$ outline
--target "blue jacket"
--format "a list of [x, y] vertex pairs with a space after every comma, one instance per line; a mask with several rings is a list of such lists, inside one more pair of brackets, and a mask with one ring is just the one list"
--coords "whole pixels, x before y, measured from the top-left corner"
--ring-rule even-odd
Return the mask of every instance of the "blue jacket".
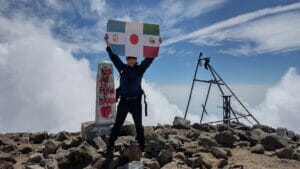
[[141, 82], [143, 75], [152, 62], [153, 62], [154, 58], [146, 58], [140, 63], [142, 64], [137, 64], [133, 67], [128, 66], [128, 65], [123, 63], [119, 56], [113, 53], [110, 47], [107, 47], [106, 49], [108, 53], [111, 60], [117, 69], [120, 74], [120, 88], [119, 93], [121, 97], [134, 98], [139, 97], [142, 95], [142, 91]]

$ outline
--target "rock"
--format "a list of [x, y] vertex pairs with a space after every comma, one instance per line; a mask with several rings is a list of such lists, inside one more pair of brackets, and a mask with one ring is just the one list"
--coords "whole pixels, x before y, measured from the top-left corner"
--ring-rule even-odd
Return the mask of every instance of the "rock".
[[256, 143], [255, 144], [257, 143], [262, 139], [268, 135], [268, 134], [264, 132], [264, 131], [259, 128], [254, 128], [256, 129], [251, 130], [249, 133], [251, 137], [249, 137], [251, 138], [246, 140], [250, 141], [248, 140], [252, 139], [256, 141], [251, 141]]
[[81, 140], [82, 141], [80, 137], [75, 137], [77, 138], [73, 138], [70, 140], [63, 140], [61, 144], [60, 144], [63, 149], [68, 149], [74, 147], [75, 147], [81, 144]]
[[19, 151], [23, 154], [27, 154], [33, 151], [33, 146], [29, 144], [22, 144], [18, 146], [18, 151]]
[[183, 161], [187, 160], [185, 158], [185, 156], [183, 152], [178, 152], [174, 154], [173, 157], [177, 159], [179, 159]]
[[158, 143], [154, 141], [151, 141], [147, 143], [145, 147], [145, 155], [143, 155], [147, 158], [153, 158], [157, 157], [158, 153], [159, 154], [163, 147], [163, 145], [159, 144]]
[[175, 135], [169, 135], [168, 142], [173, 148], [173, 149], [177, 150], [181, 147], [182, 143], [181, 140], [177, 139]]
[[218, 168], [224, 168], [224, 166], [228, 165], [228, 161], [225, 159], [221, 159], [218, 163], [218, 165], [217, 163]]
[[154, 128], [151, 126], [144, 126], [144, 133], [145, 141], [148, 142], [151, 140], [157, 141], [157, 134], [155, 132]]
[[281, 148], [283, 149], [279, 149], [275, 150], [275, 152], [277, 156], [277, 157], [281, 158], [285, 158], [288, 159], [292, 158], [292, 152], [293, 154], [292, 150], [291, 150], [287, 148]]
[[28, 165], [24, 168], [27, 169], [45, 169], [39, 165], [35, 164], [33, 165]]
[[71, 166], [75, 168], [76, 167], [83, 168], [92, 163], [93, 159], [92, 153], [91, 155], [89, 151], [89, 150], [90, 149], [85, 146], [80, 146], [82, 147], [71, 148], [67, 158], [69, 160], [70, 164], [70, 169], [71, 167]]
[[192, 130], [187, 133], [186, 137], [194, 141], [197, 140], [200, 135], [200, 133]]
[[187, 166], [183, 163], [181, 162], [173, 161], [163, 166], [161, 169], [189, 169], [191, 168]]
[[28, 161], [26, 162], [33, 163], [40, 163], [41, 162], [43, 158], [41, 154], [39, 153], [33, 153], [35, 154], [31, 154], [29, 157]]
[[209, 148], [214, 147], [218, 145], [216, 141], [214, 139], [207, 137], [201, 137], [198, 139], [198, 141], [199, 139], [198, 144], [206, 148]]
[[207, 132], [210, 132], [208, 131], [215, 129], [213, 127], [207, 124], [203, 124], [195, 123], [192, 125], [192, 128]]
[[216, 147], [212, 147], [214, 148], [211, 148], [211, 153], [217, 158], [222, 158], [227, 159], [227, 152], [221, 148]]
[[96, 149], [100, 149], [100, 148], [104, 150], [106, 149], [106, 144], [102, 138], [98, 136], [94, 138], [92, 144], [92, 146], [96, 148]]
[[198, 168], [196, 167], [202, 168], [202, 158], [200, 157], [190, 157], [192, 158], [187, 158], [186, 163], [189, 167], [194, 168]]
[[125, 124], [121, 127], [120, 136], [134, 136], [136, 135], [135, 126], [134, 124]]
[[57, 141], [70, 140], [71, 138], [68, 132], [64, 131], [60, 132], [59, 132], [56, 137], [55, 140]]
[[14, 154], [8, 153], [1, 153], [0, 156], [0, 162], [5, 161], [5, 162], [9, 162], [15, 164], [17, 162], [14, 156], [12, 155]]
[[264, 150], [273, 151], [274, 151], [274, 150], [286, 147], [288, 147], [288, 143], [287, 143], [286, 139], [283, 138], [276, 135], [269, 135], [265, 137], [261, 140], [261, 142], [262, 146], [266, 149]]
[[263, 154], [264, 152], [264, 148], [261, 144], [257, 144], [257, 145], [250, 148], [250, 150], [252, 153], [259, 154]]
[[173, 125], [173, 127], [179, 129], [189, 129], [190, 127], [190, 121], [177, 116], [174, 118]]
[[31, 165], [30, 163], [30, 165], [26, 165], [25, 169], [45, 169], [39, 165], [35, 164]]
[[168, 163], [172, 161], [173, 157], [172, 150], [169, 148], [161, 150], [157, 157], [158, 163], [159, 161], [160, 166], [163, 166]]
[[297, 135], [294, 131], [288, 130], [287, 131], [287, 137], [292, 139], [293, 141], [297, 141], [298, 140], [298, 136]]
[[254, 129], [260, 129], [265, 132], [268, 133], [274, 133], [277, 131], [275, 129], [269, 126], [263, 125], [255, 125], [251, 128]]
[[5, 161], [1, 161], [0, 164], [0, 168], [3, 169], [13, 169], [14, 168], [14, 164], [10, 162]]
[[15, 150], [17, 147], [15, 144], [8, 144], [6, 145], [0, 146], [0, 150], [7, 153]]
[[122, 158], [124, 158], [130, 162], [133, 161], [140, 161], [142, 154], [141, 150], [138, 143], [134, 142], [133, 141], [130, 145], [122, 149], [121, 148], [120, 154]]
[[50, 154], [55, 154], [58, 148], [58, 146], [56, 142], [52, 140], [47, 140], [44, 144], [45, 147], [43, 153], [44, 156], [48, 156]]
[[225, 147], [233, 147], [233, 145], [236, 139], [233, 135], [234, 134], [230, 131], [223, 131], [225, 132], [221, 132], [217, 134], [216, 133], [215, 139], [217, 142]]
[[287, 137], [287, 129], [285, 128], [277, 128], [276, 130], [276, 134], [280, 137]]
[[147, 159], [143, 160], [143, 162], [144, 166], [150, 169], [160, 169], [160, 166], [158, 162], [155, 158], [151, 158], [153, 159]]
[[216, 127], [217, 131], [221, 132], [226, 131], [231, 131], [231, 127], [228, 126], [228, 124], [218, 124]]
[[297, 148], [299, 149], [294, 150], [292, 154], [292, 159], [294, 159], [300, 161], [300, 147]]
[[36, 133], [33, 134], [32, 132], [29, 136], [29, 141], [33, 142], [35, 144], [39, 144], [43, 142], [45, 140], [49, 138], [48, 133], [46, 132], [40, 132]]

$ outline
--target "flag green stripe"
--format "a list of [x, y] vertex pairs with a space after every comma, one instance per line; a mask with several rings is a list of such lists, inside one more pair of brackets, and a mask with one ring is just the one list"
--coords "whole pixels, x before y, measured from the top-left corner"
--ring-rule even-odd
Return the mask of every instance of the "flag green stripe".
[[143, 34], [150, 35], [158, 35], [160, 34], [159, 25], [151, 24], [144, 23], [143, 28]]

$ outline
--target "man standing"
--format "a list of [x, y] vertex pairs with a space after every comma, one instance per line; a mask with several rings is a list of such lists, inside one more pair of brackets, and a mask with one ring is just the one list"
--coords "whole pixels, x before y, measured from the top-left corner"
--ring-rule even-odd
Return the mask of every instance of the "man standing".
[[136, 134], [136, 139], [140, 146], [142, 152], [145, 146], [144, 135], [144, 130], [142, 124], [142, 107], [141, 102], [143, 91], [141, 85], [142, 77], [146, 70], [150, 65], [153, 62], [154, 58], [145, 58], [139, 65], [137, 61], [137, 56], [126, 56], [127, 64], [124, 64], [118, 55], [114, 54], [110, 46], [109, 38], [107, 32], [104, 39], [105, 39], [107, 45], [106, 49], [111, 60], [117, 69], [120, 74], [120, 86], [118, 91], [119, 93], [120, 99], [119, 103], [117, 107], [117, 113], [114, 125], [111, 130], [109, 140], [106, 151], [105, 156], [110, 158], [113, 157], [114, 145], [116, 140], [119, 135], [121, 128], [129, 111], [131, 113], [134, 121], [137, 135]]

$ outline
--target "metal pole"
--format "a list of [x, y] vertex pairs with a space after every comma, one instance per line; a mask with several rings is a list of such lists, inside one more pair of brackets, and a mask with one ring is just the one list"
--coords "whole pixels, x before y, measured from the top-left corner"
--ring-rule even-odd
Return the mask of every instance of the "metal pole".
[[209, 86], [205, 101], [204, 105], [203, 106], [202, 115], [201, 113], [200, 125], [202, 123], [204, 112], [207, 114], [206, 107], [209, 95], [211, 89], [212, 83], [210, 83]]
[[187, 114], [190, 102], [193, 89], [197, 73], [200, 61], [202, 54], [202, 52], [200, 52], [197, 62], [196, 69], [194, 73], [194, 75], [192, 85], [190, 91], [189, 97], [187, 105], [185, 112], [184, 119], [186, 119]]
[[247, 112], [257, 123], [258, 124], [260, 125], [259, 121], [253, 116], [250, 112], [239, 99], [230, 88], [220, 76], [213, 68], [210, 64], [209, 67], [209, 68], [213, 70], [211, 71], [214, 71], [218, 77], [223, 83], [226, 87], [231, 93], [239, 103]]

